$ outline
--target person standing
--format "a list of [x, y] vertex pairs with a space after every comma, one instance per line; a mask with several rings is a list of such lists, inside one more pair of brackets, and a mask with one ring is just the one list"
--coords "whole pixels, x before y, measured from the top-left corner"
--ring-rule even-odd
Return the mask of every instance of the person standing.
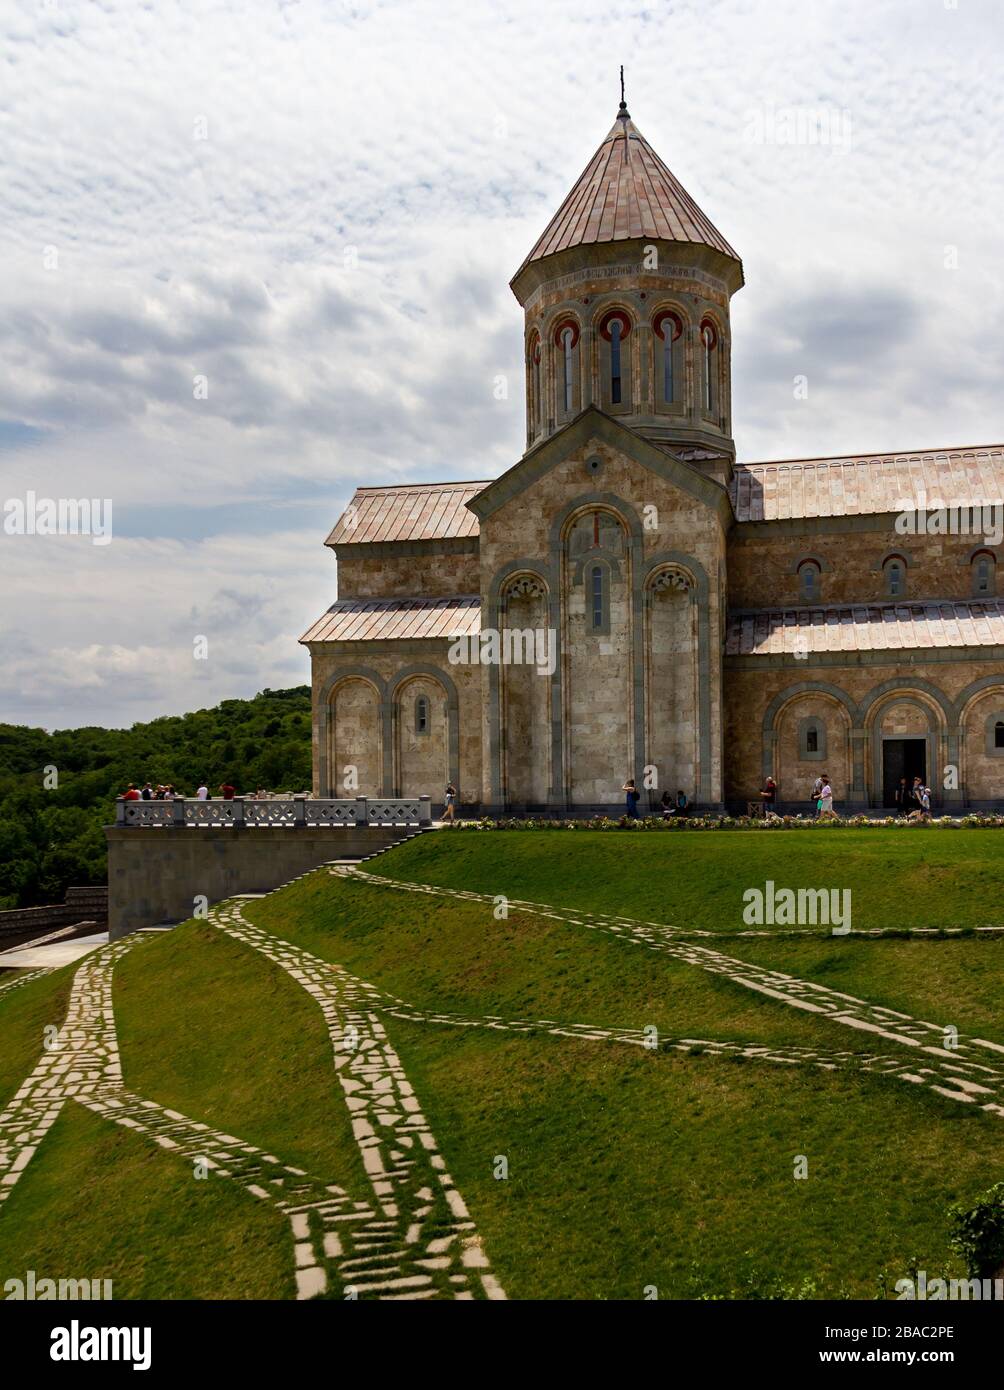
[[143, 800], [148, 800], [153, 799], [153, 791], [150, 783], [148, 782], [144, 784], [141, 795]]
[[132, 800], [141, 799], [139, 791], [135, 788], [134, 784], [129, 784], [127, 790], [124, 794], [123, 799], [126, 800]]
[[228, 782], [226, 782], [220, 785], [219, 790], [221, 793], [224, 800], [233, 800], [235, 796], [235, 789], [233, 785]]
[[912, 793], [905, 777], [902, 777], [895, 790], [894, 797], [897, 814], [901, 816], [908, 816], [912, 808]]
[[818, 819], [821, 808], [820, 802], [824, 780], [820, 775], [816, 777], [812, 790], [811, 797], [814, 813], [814, 818]]
[[457, 795], [457, 791], [454, 785], [451, 781], [445, 788], [444, 801], [443, 821], [447, 822], [451, 825], [455, 823], [455, 812]]
[[196, 796], [198, 800], [203, 801], [210, 799], [207, 785], [203, 782], [201, 782], [197, 790]]
[[640, 798], [640, 794], [637, 789], [634, 779], [628, 779], [622, 788], [626, 796], [626, 813], [629, 818], [638, 819], [638, 814], [637, 808]]

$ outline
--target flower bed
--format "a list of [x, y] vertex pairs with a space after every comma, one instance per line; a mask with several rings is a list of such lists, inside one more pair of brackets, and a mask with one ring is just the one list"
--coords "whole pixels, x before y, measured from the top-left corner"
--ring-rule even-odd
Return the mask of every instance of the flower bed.
[[660, 816], [632, 818], [599, 816], [578, 819], [528, 818], [485, 818], [456, 822], [456, 828], [467, 830], [513, 830], [531, 832], [566, 830], [612, 831], [616, 830], [670, 832], [734, 830], [753, 830], [767, 832], [781, 830], [837, 831], [842, 828], [921, 830], [971, 828], [1004, 828], [1004, 814], [973, 814], [960, 817], [942, 816], [926, 821], [913, 821], [893, 816], [875, 817], [859, 814], [842, 819], [819, 820], [799, 815], [770, 815], [766, 817], [698, 816], [665, 820]]

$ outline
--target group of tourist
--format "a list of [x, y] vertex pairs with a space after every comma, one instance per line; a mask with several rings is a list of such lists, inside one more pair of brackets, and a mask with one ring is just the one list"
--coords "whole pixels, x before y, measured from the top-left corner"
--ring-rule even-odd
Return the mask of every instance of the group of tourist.
[[931, 816], [931, 788], [925, 785], [920, 777], [915, 776], [911, 787], [906, 777], [902, 778], [895, 792], [895, 803], [898, 814], [912, 820], [929, 820]]
[[[690, 801], [683, 790], [679, 789], [673, 797], [668, 790], [663, 792], [660, 803], [660, 812], [664, 820], [688, 816], [690, 809]], [[626, 798], [626, 816], [633, 819], [639, 818], [638, 807], [641, 797], [634, 779], [629, 779], [622, 788]]]
[[[912, 787], [904, 776], [895, 791], [895, 804], [898, 814], [912, 820], [929, 820], [931, 816], [931, 788], [925, 785], [921, 777], [915, 776]], [[824, 772], [816, 778], [811, 791], [810, 802], [816, 819], [838, 819], [834, 807], [834, 795], [828, 774]], [[777, 785], [773, 777], [767, 776], [759, 794], [766, 815], [772, 813], [777, 797]]]
[[[123, 800], [167, 800], [184, 799], [184, 794], [177, 791], [172, 784], [167, 784], [154, 786], [147, 781], [140, 790], [131, 782], [123, 796]], [[219, 796], [224, 800], [233, 800], [236, 795], [235, 787], [227, 781], [218, 787]], [[212, 799], [207, 786], [204, 782], [199, 785], [195, 794], [195, 799], [204, 801]], [[265, 788], [259, 788], [252, 799], [267, 800], [271, 795]]]

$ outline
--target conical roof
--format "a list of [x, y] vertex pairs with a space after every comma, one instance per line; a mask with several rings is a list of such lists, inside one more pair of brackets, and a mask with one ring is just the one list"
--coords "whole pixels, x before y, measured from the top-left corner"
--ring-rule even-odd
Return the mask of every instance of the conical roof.
[[656, 239], [705, 245], [738, 262], [740, 258], [645, 139], [623, 107], [612, 128], [513, 279], [532, 263], [575, 246], [632, 239]]

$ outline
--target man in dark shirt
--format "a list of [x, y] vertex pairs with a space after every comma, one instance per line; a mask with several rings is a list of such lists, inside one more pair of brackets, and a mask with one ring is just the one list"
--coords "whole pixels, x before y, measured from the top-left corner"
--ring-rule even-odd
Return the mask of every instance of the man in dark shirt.
[[219, 789], [224, 800], [232, 800], [235, 796], [235, 788], [229, 782], [220, 785]]

